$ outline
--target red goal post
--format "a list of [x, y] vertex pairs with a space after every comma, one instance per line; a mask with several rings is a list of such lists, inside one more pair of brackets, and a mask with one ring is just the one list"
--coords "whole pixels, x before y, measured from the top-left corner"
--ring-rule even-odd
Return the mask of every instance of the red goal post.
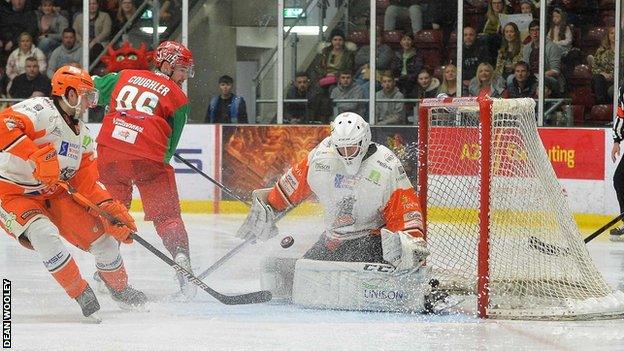
[[[478, 316], [515, 319], [582, 319], [621, 316], [624, 312], [624, 293], [612, 291], [591, 260], [538, 134], [535, 116], [535, 103], [533, 99], [443, 98], [423, 100], [419, 107], [418, 150], [418, 191], [420, 196], [426, 235], [431, 252], [428, 262], [443, 288], [455, 293], [475, 296]], [[535, 241], [546, 246], [536, 248]]]

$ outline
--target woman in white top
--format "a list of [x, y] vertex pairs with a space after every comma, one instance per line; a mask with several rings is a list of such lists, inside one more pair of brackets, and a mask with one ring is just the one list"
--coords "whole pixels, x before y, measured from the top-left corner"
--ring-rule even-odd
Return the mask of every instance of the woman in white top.
[[34, 57], [37, 59], [40, 71], [45, 71], [47, 68], [47, 64], [45, 56], [43, 52], [33, 44], [33, 38], [29, 33], [23, 32], [19, 37], [19, 46], [9, 56], [7, 61], [6, 72], [7, 77], [12, 80], [19, 74], [25, 73], [25, 62], [27, 57]]

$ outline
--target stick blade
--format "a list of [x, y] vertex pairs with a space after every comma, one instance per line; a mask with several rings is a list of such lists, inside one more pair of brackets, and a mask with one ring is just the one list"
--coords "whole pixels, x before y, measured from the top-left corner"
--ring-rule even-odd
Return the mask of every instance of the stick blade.
[[541, 252], [541, 253], [552, 256], [568, 256], [570, 253], [570, 249], [561, 247], [553, 244], [549, 244], [542, 241], [538, 238], [534, 236], [529, 236], [529, 245], [531, 248]]
[[268, 302], [272, 299], [272, 293], [269, 291], [264, 290], [260, 291], [244, 294], [232, 296], [225, 295], [218, 300], [227, 305], [235, 305], [252, 304]]

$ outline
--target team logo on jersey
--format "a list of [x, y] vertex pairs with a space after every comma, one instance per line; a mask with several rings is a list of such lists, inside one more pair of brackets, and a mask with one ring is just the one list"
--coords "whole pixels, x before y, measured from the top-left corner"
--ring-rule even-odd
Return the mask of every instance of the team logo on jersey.
[[366, 179], [377, 185], [379, 185], [381, 174], [378, 170], [373, 169], [370, 173]]
[[14, 213], [6, 212], [4, 209], [0, 208], [0, 220], [8, 232], [13, 233], [15, 224], [16, 224], [16, 216]]
[[383, 162], [380, 160], [376, 160], [377, 164], [386, 169], [391, 170], [391, 168], [387, 163]]
[[37, 104], [33, 106], [33, 109], [38, 112], [39, 111], [41, 111], [45, 108], [42, 105], [38, 104]]
[[67, 167], [60, 170], [60, 178], [63, 180], [68, 180], [72, 178], [76, 172], [76, 170], [72, 168]]
[[26, 221], [31, 217], [33, 217], [36, 215], [42, 215], [43, 213], [41, 209], [30, 209], [21, 214], [21, 218]]
[[319, 163], [315, 163], [315, 169], [316, 171], [325, 172], [330, 172], [330, 165]]
[[11, 130], [15, 128], [18, 128], [24, 130], [25, 128], [24, 124], [21, 120], [14, 118], [6, 118], [5, 120], [5, 124], [7, 128], [7, 129]]
[[299, 183], [296, 178], [292, 173], [292, 170], [289, 170], [280, 180], [279, 182], [282, 190], [283, 190], [286, 195], [290, 197], [298, 187]]
[[116, 125], [114, 128], [111, 136], [116, 139], [130, 144], [134, 144], [138, 135], [137, 131], [133, 130], [127, 128], [122, 126]]
[[91, 135], [85, 135], [83, 138], [82, 147], [85, 149], [91, 144], [93, 140], [92, 139], [90, 136]]
[[354, 206], [356, 199], [354, 196], [350, 195], [345, 197], [340, 200], [336, 206], [338, 213], [333, 223], [333, 228], [338, 228], [347, 226], [355, 224], [356, 220], [353, 214]]
[[359, 178], [360, 177], [355, 176], [351, 176], [339, 174], [336, 174], [334, 181], [334, 184], [335, 188], [342, 188], [351, 189], [355, 187]]
[[59, 149], [58, 154], [64, 156], [71, 158], [75, 160], [78, 160], [79, 156], [79, 150], [81, 146], [78, 144], [65, 141], [61, 141], [61, 143]]

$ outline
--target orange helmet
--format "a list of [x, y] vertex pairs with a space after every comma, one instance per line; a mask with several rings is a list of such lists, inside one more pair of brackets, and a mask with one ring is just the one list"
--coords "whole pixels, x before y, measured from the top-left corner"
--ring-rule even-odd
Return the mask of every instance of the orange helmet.
[[56, 70], [51, 80], [52, 90], [52, 95], [65, 98], [65, 94], [68, 88], [73, 88], [77, 93], [79, 97], [85, 96], [90, 107], [94, 107], [97, 103], [98, 96], [98, 92], [91, 77], [87, 71], [83, 69], [68, 65], [65, 65]]
[[188, 68], [189, 72], [189, 77], [193, 77], [194, 73], [193, 69], [194, 63], [192, 52], [182, 44], [174, 41], [164, 41], [158, 46], [154, 52], [154, 60], [158, 68], [160, 68], [163, 62], [169, 62], [173, 67], [178, 66], [183, 66]]

